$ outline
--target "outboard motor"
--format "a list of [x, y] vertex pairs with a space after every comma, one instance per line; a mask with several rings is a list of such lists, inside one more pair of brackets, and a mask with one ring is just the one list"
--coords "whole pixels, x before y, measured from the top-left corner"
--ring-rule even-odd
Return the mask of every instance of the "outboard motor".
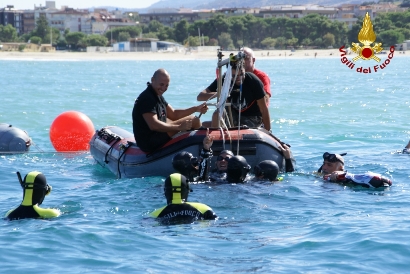
[[21, 153], [28, 152], [31, 145], [31, 139], [28, 135], [27, 132], [8, 124], [0, 123], [0, 153], [5, 152], [17, 153]]

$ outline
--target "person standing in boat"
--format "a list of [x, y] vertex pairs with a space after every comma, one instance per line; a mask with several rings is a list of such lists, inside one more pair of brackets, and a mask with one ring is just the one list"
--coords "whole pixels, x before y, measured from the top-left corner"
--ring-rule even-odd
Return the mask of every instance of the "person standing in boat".
[[170, 81], [170, 74], [164, 69], [158, 69], [151, 79], [151, 83], [147, 83], [148, 87], [139, 95], [135, 102], [132, 114], [133, 124], [133, 131], [136, 142], [140, 149], [146, 152], [151, 152], [159, 148], [171, 139], [172, 136], [179, 132], [193, 129], [197, 129], [201, 127], [201, 123], [198, 117], [191, 115], [196, 112], [205, 113], [209, 109], [205, 103], [185, 109], [177, 110], [173, 109], [171, 105], [164, 99], [163, 95], [168, 88]]
[[[267, 107], [269, 107], [269, 104], [271, 95], [270, 82], [271, 82], [269, 76], [264, 72], [260, 70], [255, 68], [255, 63], [256, 59], [253, 50], [247, 47], [243, 47], [243, 51], [246, 55], [244, 63], [245, 72], [249, 72], [255, 74], [263, 84], [264, 90], [266, 93], [265, 99]], [[216, 90], [210, 90], [208, 86], [208, 88], [198, 94], [197, 99], [199, 101], [205, 101], [215, 94]], [[216, 84], [216, 80], [215, 78], [215, 82]]]
[[[238, 126], [239, 114], [240, 111], [240, 124], [250, 127], [259, 127], [263, 126], [268, 132], [271, 128], [270, 121], [270, 115], [265, 100], [266, 94], [263, 87], [263, 83], [252, 73], [247, 72], [241, 67], [237, 66], [237, 62], [231, 62], [232, 71], [232, 75], [235, 75], [237, 69], [239, 70], [232, 90], [228, 100], [231, 104], [233, 122], [233, 126]], [[218, 123], [218, 111], [214, 111], [212, 118], [211, 127], [217, 127]], [[217, 92], [217, 81], [215, 81], [204, 91], [209, 91], [213, 93]], [[242, 88], [242, 95], [239, 93]]]
[[164, 186], [164, 194], [167, 201], [167, 205], [152, 212], [151, 217], [159, 218], [162, 224], [170, 224], [191, 223], [198, 220], [214, 220], [218, 218], [213, 209], [206, 205], [201, 203], [188, 202], [188, 194], [192, 191], [189, 186], [189, 182], [184, 175], [178, 173], [174, 173], [166, 178]]

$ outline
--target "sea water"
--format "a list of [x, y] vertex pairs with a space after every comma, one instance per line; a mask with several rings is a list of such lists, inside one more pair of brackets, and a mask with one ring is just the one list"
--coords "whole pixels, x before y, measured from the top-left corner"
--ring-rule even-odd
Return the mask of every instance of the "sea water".
[[[1, 221], [0, 264], [3, 273], [225, 273], [239, 272], [284, 273], [403, 273], [408, 271], [410, 254], [410, 196], [408, 164], [410, 155], [393, 153], [404, 148], [410, 138], [409, 117], [409, 58], [396, 54], [385, 69], [365, 74], [354, 71], [359, 66], [374, 66], [376, 61], [357, 61], [354, 70], [347, 67], [339, 58], [273, 59], [257, 59], [256, 66], [270, 75], [272, 95], [269, 110], [274, 134], [290, 145], [297, 162], [297, 172], [283, 175], [284, 180], [276, 183], [250, 182], [239, 185], [195, 184], [188, 200], [209, 204], [220, 218], [215, 221], [201, 221], [186, 225], [162, 226], [148, 216], [150, 212], [164, 205], [163, 187], [164, 177], [117, 179], [114, 174], [98, 165], [89, 153], [57, 153], [50, 142], [49, 133], [52, 122], [62, 112], [74, 110], [84, 113], [92, 120], [96, 129], [109, 125], [116, 125], [132, 132], [131, 114], [134, 102], [157, 68], [166, 68], [172, 77], [165, 99], [176, 109], [197, 105], [196, 96], [214, 80], [217, 60], [156, 61], [75, 61], [0, 60], [0, 121], [28, 131], [34, 143], [29, 153], [20, 155], [0, 155], [1, 194], [0, 211], [2, 215], [21, 202], [22, 191], [16, 176], [16, 170], [24, 174], [36, 170], [43, 172], [53, 189], [42, 205], [60, 209], [63, 216], [50, 220], [35, 220]], [[377, 172], [392, 179], [393, 187], [380, 190], [350, 187], [325, 182], [312, 173], [320, 167], [325, 151], [333, 153], [345, 153], [346, 169], [352, 173]], [[212, 109], [201, 118], [208, 121], [211, 117]]]

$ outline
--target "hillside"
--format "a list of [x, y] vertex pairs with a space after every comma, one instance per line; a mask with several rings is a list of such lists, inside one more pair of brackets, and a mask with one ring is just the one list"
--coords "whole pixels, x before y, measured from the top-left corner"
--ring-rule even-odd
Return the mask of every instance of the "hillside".
[[162, 0], [150, 6], [148, 9], [157, 8], [182, 8], [203, 9], [218, 8], [241, 7], [259, 7], [277, 5], [296, 5], [317, 4], [327, 6], [335, 6], [343, 4], [353, 3], [358, 4], [365, 1], [355, 0], [310, 0], [306, 1], [302, 0], [290, 0], [286, 1], [282, 0], [227, 0], [223, 1], [217, 0]]

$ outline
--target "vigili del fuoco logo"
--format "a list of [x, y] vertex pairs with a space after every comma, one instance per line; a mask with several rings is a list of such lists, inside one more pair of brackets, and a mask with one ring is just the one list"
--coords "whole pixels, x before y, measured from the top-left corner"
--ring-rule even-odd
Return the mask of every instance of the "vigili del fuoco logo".
[[[351, 50], [357, 54], [359, 54], [350, 61], [346, 57], [346, 51], [343, 46], [338, 49], [341, 53], [341, 62], [351, 69], [355, 67], [355, 62], [360, 59], [368, 61], [369, 60], [373, 60], [377, 62], [381, 61], [380, 57], [374, 55], [379, 53], [383, 50], [382, 43], [375, 43], [376, 39], [376, 35], [373, 30], [373, 26], [368, 13], [366, 13], [363, 23], [362, 27], [358, 35], [358, 39], [363, 46], [358, 43], [352, 42]], [[365, 67], [361, 66], [356, 68], [356, 72], [363, 73], [368, 73], [377, 72], [381, 70], [386, 68], [390, 61], [393, 57], [395, 49], [395, 46], [390, 46], [390, 52], [384, 62], [379, 65], [375, 65], [372, 67]], [[373, 47], [370, 45], [374, 43]]]

